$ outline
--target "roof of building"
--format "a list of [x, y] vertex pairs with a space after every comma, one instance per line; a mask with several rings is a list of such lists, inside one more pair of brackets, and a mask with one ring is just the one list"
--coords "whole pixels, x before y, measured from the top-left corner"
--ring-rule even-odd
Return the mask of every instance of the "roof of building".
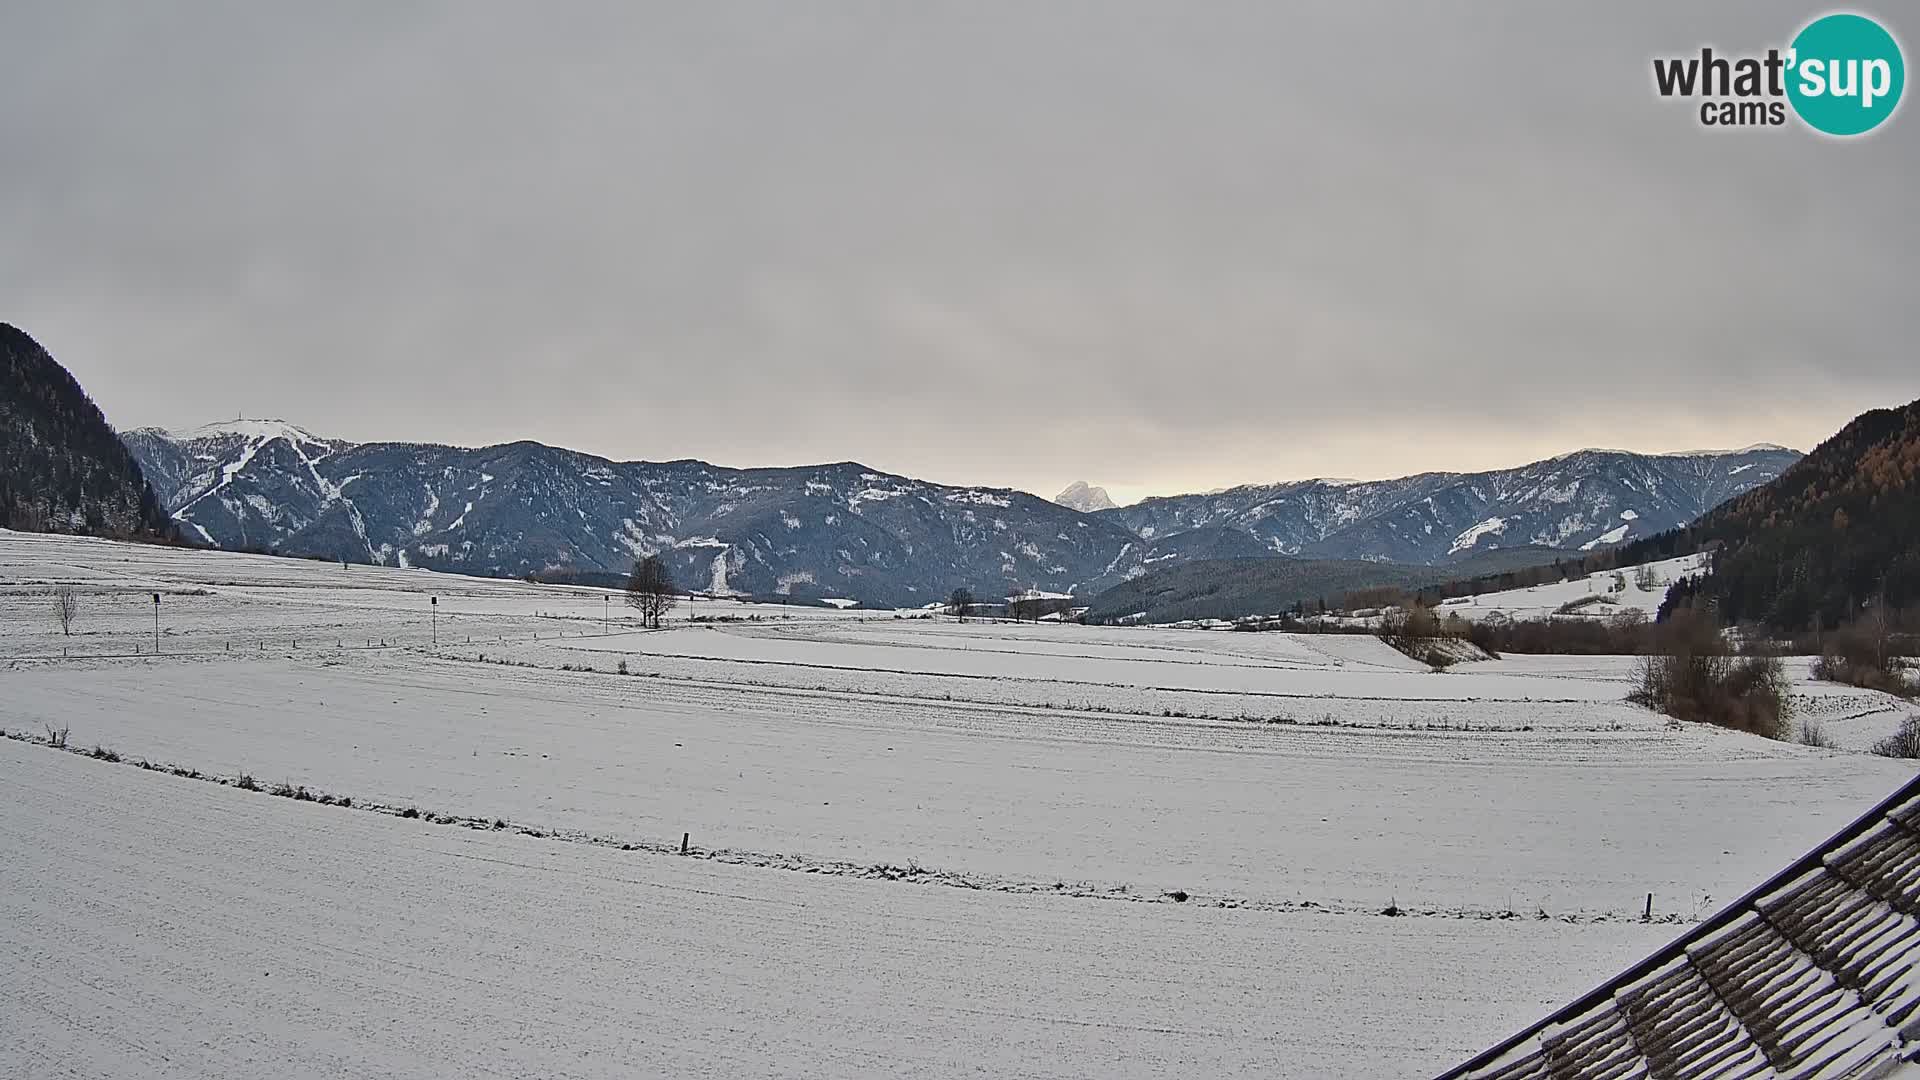
[[1824, 844], [1655, 954], [1557, 1012], [1447, 1073], [1439, 1080], [1672, 1080], [1793, 1077], [1799, 1080], [1909, 1076], [1920, 1047], [1920, 872], [1920, 778], [1916, 778]]

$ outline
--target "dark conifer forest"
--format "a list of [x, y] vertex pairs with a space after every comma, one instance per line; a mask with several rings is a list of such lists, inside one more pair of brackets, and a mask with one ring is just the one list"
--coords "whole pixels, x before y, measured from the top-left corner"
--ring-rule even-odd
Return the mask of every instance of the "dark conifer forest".
[[1787, 633], [1833, 628], [1874, 603], [1895, 611], [1920, 606], [1920, 400], [1901, 407], [1871, 411], [1860, 416], [1772, 482], [1727, 502], [1686, 530], [1695, 545], [1717, 545], [1712, 571], [1696, 583], [1689, 600], [1695, 605], [1712, 604], [1726, 623], [1758, 622]]
[[16, 530], [60, 532], [122, 537], [159, 537], [172, 535], [171, 525], [129, 451], [75, 379], [24, 331], [0, 322], [0, 525]]

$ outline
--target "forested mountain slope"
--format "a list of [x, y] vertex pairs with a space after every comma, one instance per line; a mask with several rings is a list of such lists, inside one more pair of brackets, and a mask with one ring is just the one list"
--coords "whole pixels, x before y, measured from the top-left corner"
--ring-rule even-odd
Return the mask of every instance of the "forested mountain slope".
[[167, 535], [172, 528], [168, 517], [146, 482], [135, 459], [73, 376], [23, 330], [0, 322], [0, 525], [17, 530], [68, 532], [121, 537]]

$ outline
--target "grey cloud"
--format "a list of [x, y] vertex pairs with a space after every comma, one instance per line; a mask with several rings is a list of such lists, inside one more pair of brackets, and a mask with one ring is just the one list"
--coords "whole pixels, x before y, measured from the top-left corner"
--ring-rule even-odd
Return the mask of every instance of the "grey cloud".
[[1832, 143], [1796, 130], [1709, 132], [1649, 89], [1651, 55], [1775, 44], [1813, 12], [1789, 5], [1401, 5], [1111, 4], [342, 4], [12, 5], [0, 31], [13, 46], [0, 70], [0, 315], [42, 338], [123, 426], [272, 413], [341, 437], [483, 442], [527, 436], [609, 455], [765, 464], [849, 458], [938, 480], [1008, 483], [1047, 494], [1082, 476], [1126, 495], [1295, 476], [1494, 466], [1592, 443], [1649, 448], [1816, 439], [1862, 408], [1916, 397], [1913, 184], [1920, 143], [1913, 115], [1858, 143]]

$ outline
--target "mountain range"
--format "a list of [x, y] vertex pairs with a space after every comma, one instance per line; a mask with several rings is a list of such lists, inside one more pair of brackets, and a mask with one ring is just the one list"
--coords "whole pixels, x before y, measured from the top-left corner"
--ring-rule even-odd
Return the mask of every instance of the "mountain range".
[[188, 536], [218, 545], [473, 573], [595, 581], [622, 578], [640, 553], [662, 554], [680, 587], [722, 594], [854, 599], [871, 605], [917, 605], [940, 600], [955, 586], [1030, 585], [1063, 592], [1110, 562], [1130, 539], [1120, 528], [1016, 490], [930, 484], [848, 463], [791, 468], [731, 469], [694, 461], [618, 462], [526, 441], [476, 449], [408, 443], [355, 444], [320, 437], [281, 421], [235, 421], [175, 434], [148, 428], [124, 436]]
[[1674, 456], [1586, 450], [1514, 469], [1480, 473], [1435, 473], [1368, 483], [1314, 480], [1165, 498], [1087, 513], [1011, 489], [931, 484], [849, 462], [792, 468], [734, 469], [693, 461], [619, 462], [527, 441], [474, 449], [412, 443], [356, 443], [321, 437], [282, 421], [233, 421], [179, 433], [147, 428], [123, 437], [185, 537], [220, 546], [484, 574], [609, 581], [622, 577], [638, 553], [662, 553], [681, 586], [723, 594], [853, 599], [872, 606], [927, 604], [963, 584], [983, 596], [1020, 587], [1092, 596], [1161, 567], [1202, 559], [1296, 556], [1443, 565], [1494, 549], [1527, 546], [1594, 549], [1683, 525], [1722, 500], [1771, 479], [1800, 455], [1775, 446]]
[[1665, 454], [1586, 449], [1511, 469], [1472, 473], [1432, 472], [1397, 479], [1361, 482], [1322, 479], [1237, 487], [1216, 493], [1155, 498], [1099, 514], [1148, 541], [1200, 528], [1228, 528], [1250, 535], [1275, 554], [1313, 558], [1354, 559], [1433, 565], [1473, 552], [1527, 545], [1588, 551], [1684, 526], [1727, 499], [1771, 481], [1802, 456], [1796, 451], [1769, 444], [1736, 450]]

